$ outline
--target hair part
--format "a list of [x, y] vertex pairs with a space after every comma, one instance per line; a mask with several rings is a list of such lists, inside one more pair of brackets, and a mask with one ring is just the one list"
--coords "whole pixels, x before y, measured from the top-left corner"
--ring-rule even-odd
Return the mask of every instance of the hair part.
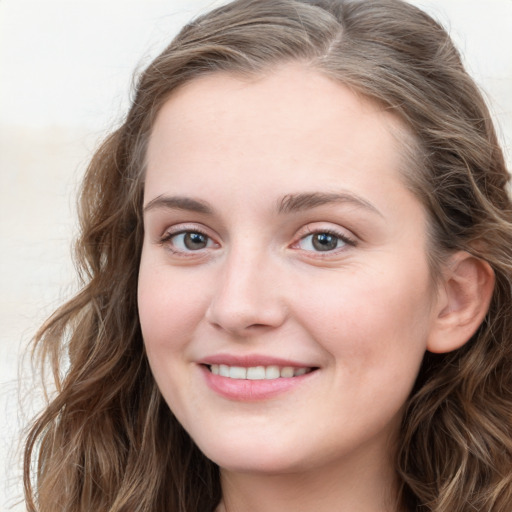
[[[401, 483], [400, 500], [411, 512], [509, 511], [512, 500], [512, 342], [512, 210], [506, 188], [509, 178], [487, 107], [473, 81], [464, 70], [459, 55], [445, 30], [421, 10], [399, 0], [315, 0], [237, 0], [189, 23], [140, 76], [127, 120], [100, 147], [87, 170], [80, 197], [81, 234], [76, 246], [76, 259], [83, 286], [80, 292], [52, 316], [35, 339], [35, 351], [42, 361], [51, 361], [58, 392], [29, 430], [25, 455], [25, 482], [28, 511], [92, 511], [201, 512], [214, 510], [221, 496], [218, 468], [201, 453], [164, 403], [149, 369], [138, 320], [136, 292], [143, 233], [142, 206], [146, 150], [153, 123], [161, 107], [178, 88], [206, 74], [225, 72], [256, 77], [285, 62], [300, 61], [398, 115], [413, 137], [403, 141], [405, 181], [425, 207], [429, 217], [431, 266], [435, 270], [446, 255], [461, 249], [489, 262], [496, 275], [496, 286], [489, 312], [475, 336], [462, 348], [445, 355], [426, 354], [404, 416], [396, 469]], [[69, 371], [61, 378], [61, 356], [69, 353]], [[32, 459], [38, 461], [33, 476]]]

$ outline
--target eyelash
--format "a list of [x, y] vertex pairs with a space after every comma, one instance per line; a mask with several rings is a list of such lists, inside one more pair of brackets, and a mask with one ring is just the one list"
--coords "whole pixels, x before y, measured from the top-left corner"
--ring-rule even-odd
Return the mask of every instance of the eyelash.
[[[342, 233], [332, 229], [317, 229], [309, 231], [290, 246], [301, 250], [300, 244], [309, 237], [317, 235], [327, 235], [333, 237], [344, 245], [341, 247], [337, 247], [331, 250], [322, 251], [308, 250], [302, 249], [306, 252], [315, 254], [315, 257], [327, 257], [345, 250], [345, 246], [356, 246], [355, 240]], [[164, 246], [174, 254], [183, 257], [197, 256], [210, 247], [206, 247], [195, 250], [191, 249], [187, 250], [177, 249], [173, 245], [172, 240], [179, 235], [196, 234], [203, 236], [207, 240], [207, 244], [211, 242], [215, 243], [212, 238], [203, 230], [194, 227], [192, 228], [183, 228], [176, 231], [168, 231], [160, 238], [159, 243]]]
[[184, 257], [188, 257], [199, 254], [205, 249], [207, 248], [195, 250], [186, 250], [176, 249], [172, 242], [172, 240], [180, 235], [193, 234], [197, 234], [202, 236], [206, 239], [208, 243], [214, 240], [206, 232], [196, 227], [191, 228], [184, 228], [174, 231], [168, 231], [161, 237], [159, 241], [160, 245], [165, 246], [170, 251], [174, 254]]
[[332, 229], [316, 229], [310, 231], [305, 235], [300, 237], [300, 239], [293, 246], [297, 246], [309, 237], [313, 237], [316, 235], [327, 235], [333, 237], [344, 245], [341, 247], [337, 247], [331, 250], [321, 251], [313, 251], [309, 250], [305, 252], [310, 252], [315, 253], [316, 257], [327, 257], [330, 255], [339, 253], [341, 251], [345, 250], [345, 246], [349, 246], [354, 247], [357, 245], [355, 240], [340, 232]]

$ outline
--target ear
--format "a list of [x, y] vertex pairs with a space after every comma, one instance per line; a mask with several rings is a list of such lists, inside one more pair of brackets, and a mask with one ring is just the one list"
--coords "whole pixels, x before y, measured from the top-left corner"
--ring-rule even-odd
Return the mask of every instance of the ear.
[[488, 310], [493, 293], [495, 278], [494, 272], [487, 262], [473, 256], [466, 252], [460, 251], [451, 256], [444, 268], [443, 276], [439, 287], [434, 322], [427, 345], [427, 350], [436, 353], [444, 353], [452, 351], [461, 347], [471, 338], [481, 324]]

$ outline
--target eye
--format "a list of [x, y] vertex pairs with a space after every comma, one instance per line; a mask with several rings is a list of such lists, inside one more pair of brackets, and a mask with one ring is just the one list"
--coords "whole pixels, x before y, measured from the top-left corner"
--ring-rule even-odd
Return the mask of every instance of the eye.
[[340, 234], [326, 231], [324, 232], [320, 232], [312, 233], [300, 239], [297, 245], [301, 250], [320, 252], [327, 252], [342, 248], [346, 245], [354, 245], [354, 243], [346, 237]]
[[204, 233], [197, 231], [184, 231], [177, 233], [169, 233], [162, 239], [162, 243], [169, 243], [174, 251], [181, 252], [199, 251], [200, 250], [209, 248], [215, 245], [212, 239]]

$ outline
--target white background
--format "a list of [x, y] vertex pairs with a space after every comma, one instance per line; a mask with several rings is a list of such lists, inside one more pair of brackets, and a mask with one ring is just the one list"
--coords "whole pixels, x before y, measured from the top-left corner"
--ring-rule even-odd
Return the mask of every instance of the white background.
[[[72, 292], [74, 279], [69, 247], [75, 232], [75, 192], [86, 164], [98, 142], [117, 124], [128, 104], [133, 71], [144, 67], [169, 41], [181, 25], [197, 14], [219, 3], [205, 0], [0, 0], [0, 377], [0, 511], [24, 509], [15, 503], [21, 496], [18, 440], [24, 420], [20, 415], [20, 395], [28, 412], [34, 408], [28, 379], [18, 380], [19, 359], [23, 348], [43, 319]], [[510, 163], [512, 150], [512, 0], [415, 0], [448, 28], [465, 57], [470, 71], [485, 91], [498, 125]]]

